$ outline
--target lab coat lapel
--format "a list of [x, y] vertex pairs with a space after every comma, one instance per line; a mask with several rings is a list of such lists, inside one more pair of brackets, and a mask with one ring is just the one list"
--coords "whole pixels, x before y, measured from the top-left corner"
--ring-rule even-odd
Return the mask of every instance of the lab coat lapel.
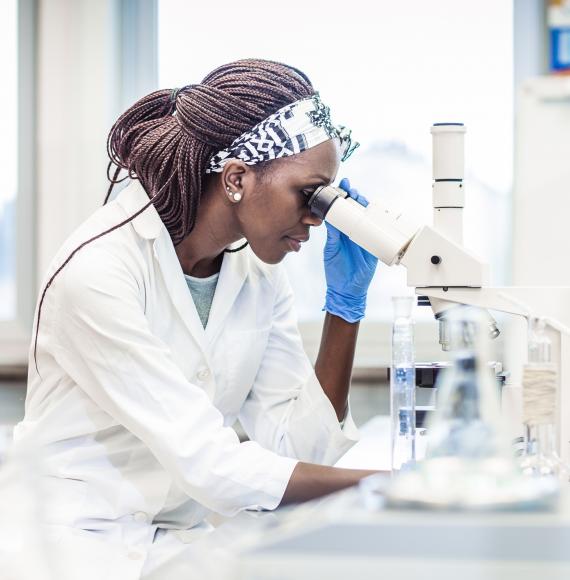
[[206, 345], [204, 330], [188, 287], [181, 267], [170, 238], [166, 230], [163, 230], [159, 236], [155, 240], [153, 245], [154, 255], [160, 267], [165, 284], [171, 299], [186, 326], [204, 353]]
[[208, 322], [205, 331], [207, 341], [211, 344], [217, 337], [222, 328], [247, 277], [249, 266], [249, 250], [247, 249], [234, 253], [225, 253], [211, 308]]

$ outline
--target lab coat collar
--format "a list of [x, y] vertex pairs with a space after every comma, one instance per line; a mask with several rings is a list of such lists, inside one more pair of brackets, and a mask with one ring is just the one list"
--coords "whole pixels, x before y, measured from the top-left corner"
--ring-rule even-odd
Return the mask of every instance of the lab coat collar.
[[[207, 348], [217, 337], [246, 279], [249, 268], [249, 249], [234, 253], [225, 253], [206, 329], [204, 330], [184, 277], [183, 272], [170, 237], [154, 206], [152, 205], [131, 222], [138, 235], [145, 239], [154, 240], [153, 247], [154, 256], [159, 265], [172, 301], [192, 336], [205, 352]], [[130, 216], [148, 203], [149, 198], [139, 181], [134, 180], [118, 194], [117, 201]]]
[[[117, 202], [126, 212], [129, 216], [134, 214], [147, 204], [149, 203], [150, 199], [139, 180], [132, 180], [117, 196]], [[131, 222], [138, 235], [145, 239], [155, 239], [159, 236], [162, 229], [166, 229], [158, 213], [153, 205], [151, 205]]]
[[249, 248], [237, 252], [224, 254], [223, 260], [205, 332], [207, 340], [211, 344], [215, 341], [224, 324], [225, 320], [233, 307], [239, 293], [247, 278], [250, 265]]
[[159, 265], [171, 299], [188, 329], [207, 357], [207, 352], [223, 327], [225, 321], [247, 277], [249, 266], [248, 250], [236, 253], [225, 253], [212, 304], [206, 329], [202, 325], [182, 271], [181, 266], [168, 233], [165, 231], [155, 240], [153, 245], [154, 255]]

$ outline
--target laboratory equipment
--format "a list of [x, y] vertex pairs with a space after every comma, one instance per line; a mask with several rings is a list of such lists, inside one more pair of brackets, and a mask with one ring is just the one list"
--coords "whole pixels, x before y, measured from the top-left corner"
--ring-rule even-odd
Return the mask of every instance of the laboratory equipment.
[[410, 296], [393, 297], [394, 317], [392, 332], [392, 356], [390, 390], [391, 412], [391, 467], [393, 472], [411, 467], [416, 461], [415, 390], [415, 371], [414, 340], [412, 312], [414, 298]]
[[489, 358], [487, 323], [486, 316], [478, 309], [470, 307], [457, 307], [450, 313], [448, 323], [450, 343], [453, 354], [453, 365], [442, 375], [438, 385], [438, 405], [427, 428], [428, 445], [426, 457], [414, 470], [400, 473], [386, 491], [385, 496], [389, 505], [435, 509], [516, 510], [552, 507], [558, 496], [558, 481], [524, 478], [517, 465], [502, 420], [496, 383], [487, 362]]
[[[464, 186], [463, 139], [465, 128], [462, 123], [442, 123], [432, 126], [433, 148], [433, 188], [434, 227], [425, 225], [421, 227], [407, 220], [401, 212], [375, 200], [365, 208], [350, 198], [344, 190], [330, 186], [323, 186], [316, 189], [309, 198], [308, 203], [314, 213], [329, 222], [388, 265], [400, 264], [406, 266], [408, 287], [426, 288], [421, 303], [431, 305], [435, 316], [440, 322], [440, 341], [443, 347], [447, 348], [446, 329], [446, 310], [457, 305], [436, 295], [430, 289], [469, 288], [480, 288], [488, 284], [488, 266], [462, 247], [462, 212], [465, 202]], [[492, 337], [498, 336], [499, 332], [493, 319], [489, 316], [489, 331]]]
[[[462, 246], [462, 215], [465, 202], [463, 147], [465, 128], [461, 123], [445, 123], [432, 126], [433, 148], [433, 190], [434, 226], [419, 226], [406, 219], [402, 212], [373, 199], [365, 208], [349, 197], [342, 189], [331, 186], [318, 187], [309, 197], [308, 203], [314, 213], [329, 222], [388, 265], [402, 264], [407, 268], [407, 285], [415, 288], [419, 304], [431, 307], [435, 317], [439, 321], [440, 343], [444, 350], [449, 348], [448, 314], [460, 304], [476, 306], [485, 311], [486, 325], [490, 337], [495, 338], [499, 333], [496, 323], [487, 310], [494, 310], [526, 318], [536, 313], [551, 312], [552, 296], [558, 291], [551, 289], [489, 286], [488, 266]], [[560, 389], [570, 377], [570, 328], [549, 314], [546, 320], [546, 330], [552, 342], [552, 361], [557, 368], [557, 398], [556, 447], [563, 461], [567, 462], [570, 457], [570, 388]], [[505, 422], [509, 427], [512, 438], [523, 435], [521, 407], [522, 393], [519, 370], [523, 362], [517, 361], [516, 367], [510, 368], [512, 382], [503, 388]], [[511, 351], [514, 359], [526, 358], [526, 346], [515, 337]]]
[[534, 317], [529, 320], [528, 363], [524, 366], [523, 375], [523, 417], [526, 428], [526, 445], [525, 452], [521, 458], [521, 467], [526, 474], [540, 477], [565, 475], [568, 479], [568, 470], [559, 457], [556, 448], [556, 405], [557, 401], [556, 376], [556, 368], [551, 361], [552, 344], [545, 332], [545, 321]]
[[428, 458], [444, 457], [465, 458], [469, 463], [490, 460], [506, 462], [513, 467], [512, 454], [507, 443], [506, 436], [502, 436], [498, 391], [487, 363], [489, 357], [484, 328], [486, 320], [480, 310], [468, 307], [457, 307], [450, 313], [448, 324], [450, 341], [453, 352], [453, 363], [440, 377], [438, 384], [438, 406], [428, 426]]
[[567, 0], [549, 0], [546, 12], [550, 39], [550, 71], [558, 73], [570, 71], [570, 2]]
[[[435, 362], [415, 361], [415, 416], [417, 435], [422, 434], [421, 429], [425, 427], [429, 418], [434, 412], [436, 407], [437, 393], [436, 385], [442, 373], [453, 364], [449, 361], [439, 361]], [[488, 365], [497, 386], [500, 395], [508, 374], [503, 371], [503, 364], [498, 361], [489, 361]], [[387, 382], [391, 383], [391, 367], [387, 367]]]

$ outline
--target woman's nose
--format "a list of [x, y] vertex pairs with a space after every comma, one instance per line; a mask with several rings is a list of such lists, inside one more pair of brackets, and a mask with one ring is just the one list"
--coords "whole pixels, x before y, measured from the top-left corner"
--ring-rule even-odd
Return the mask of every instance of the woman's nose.
[[314, 214], [309, 210], [302, 218], [301, 221], [304, 225], [312, 226], [316, 227], [320, 226], [323, 222], [323, 220]]

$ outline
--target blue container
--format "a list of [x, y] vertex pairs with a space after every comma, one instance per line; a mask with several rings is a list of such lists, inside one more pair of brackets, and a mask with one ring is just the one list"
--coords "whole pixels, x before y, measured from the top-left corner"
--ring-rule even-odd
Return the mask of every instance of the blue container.
[[570, 27], [565, 27], [561, 28], [551, 28], [550, 33], [550, 67], [552, 71], [559, 71], [570, 70]]

